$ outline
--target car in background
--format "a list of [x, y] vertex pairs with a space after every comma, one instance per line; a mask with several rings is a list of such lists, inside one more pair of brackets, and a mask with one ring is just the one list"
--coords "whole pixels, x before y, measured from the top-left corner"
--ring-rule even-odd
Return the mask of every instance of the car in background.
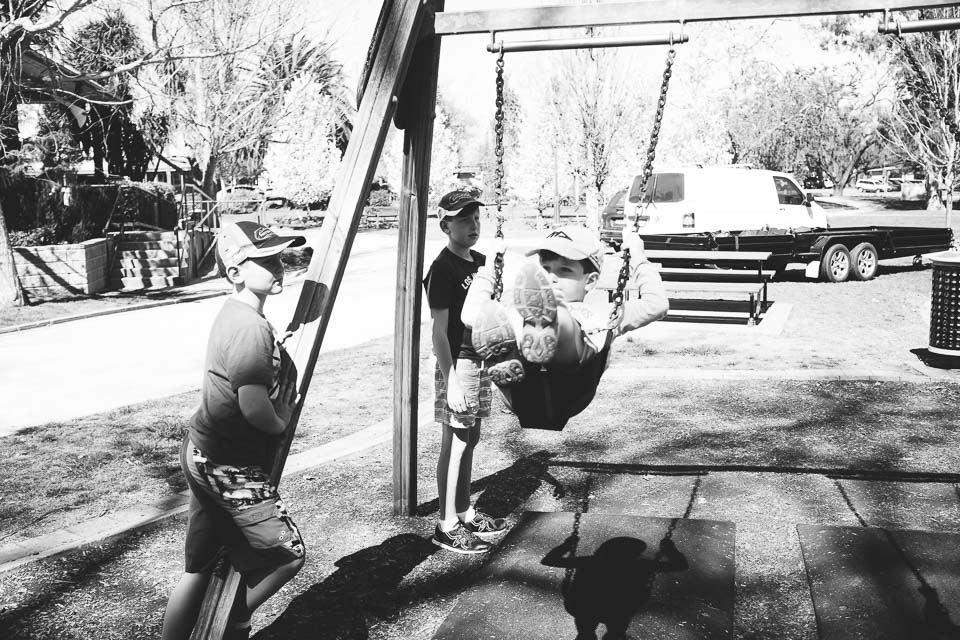
[[855, 186], [857, 190], [866, 193], [880, 193], [894, 190], [894, 187], [887, 181], [880, 177], [874, 176], [867, 177], [858, 179]]

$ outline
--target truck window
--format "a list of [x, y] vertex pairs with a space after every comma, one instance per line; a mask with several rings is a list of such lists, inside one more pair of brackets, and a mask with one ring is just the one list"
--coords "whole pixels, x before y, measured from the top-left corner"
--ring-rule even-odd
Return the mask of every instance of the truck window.
[[803, 193], [788, 179], [781, 177], [775, 176], [773, 177], [780, 205], [803, 205], [805, 200]]
[[[684, 201], [684, 173], [654, 173], [651, 177], [651, 190], [645, 194], [644, 201], [650, 201], [651, 195], [653, 203], [671, 203]], [[629, 192], [629, 201], [633, 203], [638, 202], [641, 189], [643, 185], [643, 175], [637, 175], [634, 179]]]

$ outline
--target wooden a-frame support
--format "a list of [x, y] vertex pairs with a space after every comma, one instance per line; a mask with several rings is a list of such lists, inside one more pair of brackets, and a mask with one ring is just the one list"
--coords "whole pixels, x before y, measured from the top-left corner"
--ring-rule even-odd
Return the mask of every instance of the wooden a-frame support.
[[[404, 163], [400, 203], [395, 332], [394, 397], [394, 513], [409, 516], [416, 508], [417, 429], [421, 294], [420, 277], [423, 267], [427, 196], [441, 35], [562, 27], [733, 20], [768, 17], [822, 15], [951, 6], [960, 6], [960, 2], [918, 2], [914, 0], [757, 0], [645, 0], [640, 2], [553, 6], [442, 14], [444, 0], [384, 0], [363, 92], [356, 123], [326, 215], [319, 242], [307, 272], [298, 306], [288, 329], [294, 332], [293, 362], [301, 373], [299, 389], [301, 396], [288, 429], [273, 456], [272, 480], [278, 484], [313, 373], [324, 335], [394, 110], [398, 127], [404, 128]], [[223, 635], [240, 583], [239, 576], [224, 562], [212, 578], [191, 640], [219, 640]]]
[[[306, 274], [300, 300], [288, 329], [297, 333], [286, 342], [301, 376], [299, 386], [300, 398], [283, 439], [273, 454], [272, 481], [278, 484], [310, 384], [329, 319], [363, 211], [364, 205], [399, 96], [403, 96], [397, 124], [405, 129], [403, 184], [400, 209], [394, 393], [395, 449], [403, 455], [395, 458], [395, 468], [399, 469], [401, 491], [395, 492], [394, 507], [401, 514], [410, 514], [416, 502], [416, 462], [417, 379], [421, 296], [419, 274], [422, 270], [428, 181], [435, 100], [439, 40], [433, 36], [433, 15], [443, 0], [385, 0], [379, 32], [357, 118], [324, 221], [319, 242]], [[225, 561], [212, 576], [191, 640], [218, 640], [223, 637], [231, 608], [240, 588], [240, 577]], [[408, 75], [407, 71], [413, 58], [417, 58], [416, 72]]]

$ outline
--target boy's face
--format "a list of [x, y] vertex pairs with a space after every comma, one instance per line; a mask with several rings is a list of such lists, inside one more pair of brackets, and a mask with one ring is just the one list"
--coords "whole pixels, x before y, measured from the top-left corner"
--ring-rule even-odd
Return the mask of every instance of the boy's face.
[[456, 216], [445, 218], [441, 226], [445, 233], [449, 236], [450, 242], [454, 243], [462, 247], [467, 248], [474, 246], [479, 239], [480, 229], [480, 214], [479, 207], [473, 206], [468, 206]]
[[554, 285], [554, 289], [559, 291], [562, 295], [564, 300], [570, 302], [579, 302], [583, 300], [587, 292], [593, 288], [597, 281], [599, 274], [593, 271], [586, 273], [581, 261], [567, 258], [548, 252], [540, 252], [539, 257], [542, 268], [549, 274]]
[[237, 275], [230, 279], [236, 283], [242, 283], [244, 287], [253, 293], [262, 296], [279, 294], [283, 289], [284, 267], [279, 253], [273, 256], [258, 258], [250, 258], [242, 262], [239, 266], [230, 268], [228, 275], [235, 269]]

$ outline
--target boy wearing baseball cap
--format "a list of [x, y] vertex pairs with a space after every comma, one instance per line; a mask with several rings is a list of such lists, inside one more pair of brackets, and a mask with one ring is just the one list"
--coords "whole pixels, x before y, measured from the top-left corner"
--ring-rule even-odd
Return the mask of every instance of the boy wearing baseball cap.
[[[224, 224], [217, 238], [217, 260], [222, 274], [234, 285], [234, 292], [225, 302], [211, 328], [206, 353], [200, 405], [192, 417], [181, 450], [181, 462], [191, 493], [185, 548], [185, 571], [167, 603], [162, 632], [163, 640], [190, 637], [220, 548], [226, 548], [231, 563], [242, 576], [241, 595], [233, 607], [226, 639], [249, 637], [251, 612], [295, 576], [304, 563], [305, 549], [297, 526], [289, 516], [269, 474], [271, 445], [281, 436], [288, 426], [297, 398], [296, 372], [262, 312], [266, 298], [282, 292], [284, 267], [279, 256], [284, 249], [305, 244], [303, 236], [279, 236], [261, 224], [247, 221]], [[285, 361], [285, 376], [281, 380], [281, 360]]]
[[431, 265], [423, 283], [426, 290], [433, 323], [432, 344], [436, 360], [435, 383], [435, 419], [442, 429], [441, 448], [437, 466], [437, 480], [439, 499], [439, 519], [432, 538], [433, 545], [464, 555], [482, 553], [491, 550], [491, 543], [481, 538], [502, 532], [507, 524], [503, 518], [495, 518], [476, 510], [470, 503], [473, 452], [480, 438], [481, 419], [490, 415], [491, 389], [490, 378], [472, 344], [470, 332], [461, 320], [463, 303], [478, 269], [485, 264], [485, 256], [471, 249], [479, 240], [481, 203], [467, 190], [455, 190], [440, 198], [438, 214], [441, 229], [448, 237], [448, 243]]
[[486, 269], [480, 271], [469, 292], [462, 313], [463, 322], [472, 329], [472, 339], [477, 351], [486, 361], [492, 379], [524, 427], [559, 429], [591, 403], [606, 365], [611, 344], [617, 336], [663, 318], [668, 310], [668, 300], [656, 267], [645, 258], [642, 241], [636, 233], [626, 228], [623, 240], [631, 252], [631, 287], [639, 288], [640, 298], [624, 301], [618, 317], [611, 319], [612, 306], [606, 303], [595, 304], [583, 302], [586, 294], [596, 286], [603, 263], [603, 247], [596, 235], [585, 227], [565, 226], [547, 233], [526, 255], [538, 257], [538, 262], [524, 263], [518, 273], [510, 307], [492, 300], [493, 274]]

